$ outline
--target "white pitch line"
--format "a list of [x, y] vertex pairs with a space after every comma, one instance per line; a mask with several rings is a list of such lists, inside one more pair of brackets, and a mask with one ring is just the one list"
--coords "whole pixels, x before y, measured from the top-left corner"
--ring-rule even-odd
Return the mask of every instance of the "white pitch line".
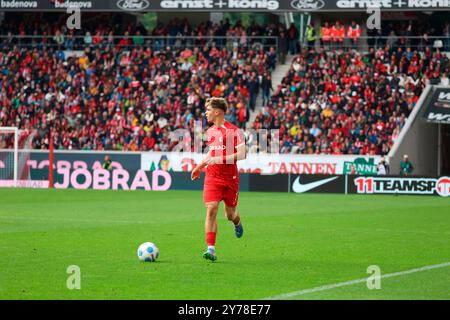
[[[343, 282], [311, 288], [283, 294], [273, 296], [264, 298], [261, 300], [281, 300], [311, 293], [318, 292], [351, 285], [366, 282], [368, 278], [363, 278], [344, 282]], [[432, 265], [393, 273], [382, 275], [381, 274], [380, 278], [388, 278], [400, 276], [429, 270], [434, 269], [448, 267], [450, 266], [450, 262], [446, 262], [440, 264]]]

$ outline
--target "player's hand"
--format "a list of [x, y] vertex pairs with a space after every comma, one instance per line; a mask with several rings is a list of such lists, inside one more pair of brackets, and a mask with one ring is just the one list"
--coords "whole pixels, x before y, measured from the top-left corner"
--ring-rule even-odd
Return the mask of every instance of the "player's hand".
[[200, 178], [201, 172], [200, 168], [198, 167], [196, 167], [196, 169], [195, 167], [191, 173], [191, 180], [198, 180]]

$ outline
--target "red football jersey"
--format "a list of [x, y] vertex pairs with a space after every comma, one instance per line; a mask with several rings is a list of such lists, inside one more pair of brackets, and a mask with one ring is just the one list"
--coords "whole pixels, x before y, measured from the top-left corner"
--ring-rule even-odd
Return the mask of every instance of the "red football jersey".
[[[207, 143], [212, 157], [221, 157], [222, 159], [226, 156], [231, 155], [237, 152], [237, 148], [245, 144], [245, 139], [241, 131], [237, 127], [230, 123], [225, 121], [225, 122], [220, 128], [213, 126], [207, 130]], [[206, 176], [215, 177], [230, 180], [238, 179], [238, 171], [236, 161], [233, 161], [226, 163], [224, 159], [222, 164], [208, 165], [206, 169]]]

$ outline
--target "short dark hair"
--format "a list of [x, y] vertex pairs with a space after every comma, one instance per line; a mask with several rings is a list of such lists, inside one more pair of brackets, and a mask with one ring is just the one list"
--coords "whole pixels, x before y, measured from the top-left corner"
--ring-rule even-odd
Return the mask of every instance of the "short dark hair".
[[228, 104], [226, 100], [227, 99], [216, 97], [211, 97], [206, 100], [206, 107], [210, 106], [215, 109], [219, 109], [223, 110], [226, 114], [228, 108]]

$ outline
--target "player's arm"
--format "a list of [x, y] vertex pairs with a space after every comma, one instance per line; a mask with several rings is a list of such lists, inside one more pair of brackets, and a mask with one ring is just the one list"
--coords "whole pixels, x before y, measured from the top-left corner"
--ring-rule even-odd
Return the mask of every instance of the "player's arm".
[[210, 154], [208, 153], [205, 158], [203, 158], [199, 165], [196, 166], [191, 173], [191, 180], [196, 180], [200, 178], [201, 172], [204, 168], [208, 165], [211, 158]]
[[235, 136], [234, 141], [236, 152], [233, 154], [228, 155], [223, 159], [223, 163], [230, 164], [236, 163], [237, 161], [246, 159], [246, 149], [245, 138], [243, 132], [239, 129], [238, 128], [235, 132]]
[[218, 157], [211, 157], [209, 156], [205, 157], [203, 161], [204, 161], [205, 165], [222, 164], [232, 164], [240, 160], [242, 160], [246, 159], [246, 150], [245, 143], [241, 144], [236, 147], [236, 152], [232, 154], [226, 156]]
[[236, 147], [236, 153], [223, 157], [223, 163], [225, 163], [229, 164], [237, 162], [237, 161], [246, 159], [246, 150], [245, 143], [242, 144]]

